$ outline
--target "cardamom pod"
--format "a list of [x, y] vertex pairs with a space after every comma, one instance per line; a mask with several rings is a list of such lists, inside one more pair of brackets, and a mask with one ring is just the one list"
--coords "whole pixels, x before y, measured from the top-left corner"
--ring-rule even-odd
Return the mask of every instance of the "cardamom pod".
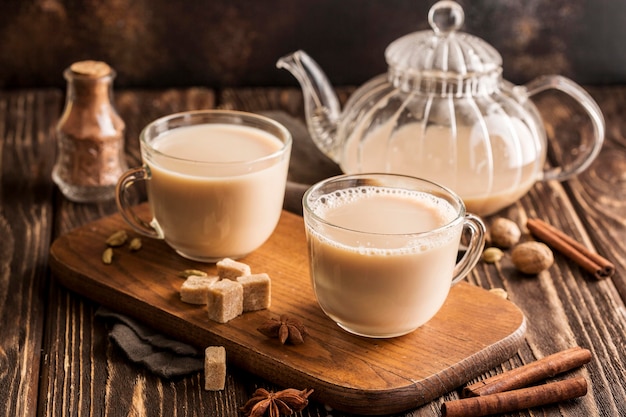
[[102, 254], [102, 262], [107, 265], [112, 263], [113, 255], [113, 250], [111, 247], [107, 247]]
[[129, 249], [132, 251], [136, 251], [142, 248], [142, 242], [140, 238], [138, 237], [136, 237], [132, 239], [131, 240], [129, 244]]
[[482, 255], [482, 258], [484, 262], [491, 263], [495, 263], [501, 260], [504, 254], [502, 250], [498, 248], [494, 247], [490, 247], [486, 249], [485, 249]]
[[207, 273], [203, 271], [192, 269], [187, 269], [183, 271], [182, 271], [177, 274], [178, 276], [183, 278], [187, 278], [190, 276], [207, 276]]
[[493, 288], [488, 291], [505, 299], [509, 298], [508, 297], [508, 293], [504, 289], [500, 288]]
[[106, 244], [111, 247], [116, 247], [121, 246], [127, 241], [128, 237], [127, 232], [124, 230], [119, 230], [108, 237], [106, 241]]

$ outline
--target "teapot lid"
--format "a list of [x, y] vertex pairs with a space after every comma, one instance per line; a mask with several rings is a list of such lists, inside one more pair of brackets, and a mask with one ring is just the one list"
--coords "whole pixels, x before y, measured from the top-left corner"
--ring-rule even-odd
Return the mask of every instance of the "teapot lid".
[[496, 49], [481, 39], [458, 30], [464, 24], [464, 11], [456, 1], [442, 0], [433, 5], [429, 11], [428, 20], [432, 29], [411, 33], [392, 42], [385, 51], [385, 56], [389, 69], [389, 80], [396, 87], [404, 91], [411, 91], [417, 89], [428, 92], [463, 94], [490, 93], [495, 89], [502, 70], [502, 58]]

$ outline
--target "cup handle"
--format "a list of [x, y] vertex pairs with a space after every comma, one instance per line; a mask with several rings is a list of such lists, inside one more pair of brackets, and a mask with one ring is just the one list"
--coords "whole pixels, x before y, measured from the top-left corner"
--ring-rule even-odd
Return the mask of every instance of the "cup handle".
[[579, 145], [577, 149], [580, 152], [576, 159], [566, 166], [562, 167], [554, 167], [543, 172], [543, 180], [552, 180], [563, 181], [585, 170], [593, 161], [597, 157], [605, 138], [605, 121], [600, 108], [594, 100], [584, 89], [574, 82], [566, 77], [555, 75], [548, 75], [539, 77], [524, 85], [528, 95], [528, 97], [549, 89], [555, 89], [568, 95], [581, 105], [588, 115], [592, 123], [593, 129], [593, 143], [589, 146]]
[[125, 221], [137, 232], [145, 236], [158, 239], [163, 239], [162, 233], [150, 223], [142, 219], [137, 215], [128, 201], [127, 194], [127, 190], [138, 181], [146, 181], [150, 180], [150, 173], [148, 168], [144, 167], [138, 167], [127, 171], [120, 177], [117, 183], [115, 196], [117, 205], [120, 212]]
[[467, 229], [470, 233], [470, 239], [467, 245], [467, 249], [465, 253], [455, 266], [453, 273], [453, 277], [451, 285], [455, 285], [465, 277], [477, 263], [480, 260], [485, 243], [485, 239], [486, 229], [484, 224], [480, 218], [472, 214], [466, 214], [464, 221], [464, 229]]

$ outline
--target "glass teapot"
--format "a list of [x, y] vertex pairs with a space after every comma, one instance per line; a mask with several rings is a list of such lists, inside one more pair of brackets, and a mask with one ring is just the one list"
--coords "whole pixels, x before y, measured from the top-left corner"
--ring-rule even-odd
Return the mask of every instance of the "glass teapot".
[[[303, 90], [306, 120], [313, 140], [318, 148], [337, 163], [345, 173], [386, 172], [410, 175], [431, 180], [452, 189], [462, 197], [469, 211], [481, 215], [489, 215], [517, 201], [539, 180], [564, 180], [585, 170], [598, 154], [604, 140], [604, 119], [598, 106], [588, 93], [571, 80], [557, 75], [541, 76], [522, 86], [516, 86], [502, 78], [502, 57], [493, 47], [477, 37], [458, 31], [464, 20], [464, 10], [455, 1], [438, 1], [429, 11], [428, 19], [432, 30], [418, 31], [397, 39], [388, 46], [385, 53], [389, 71], [370, 80], [354, 92], [342, 110], [331, 85], [319, 66], [302, 50], [278, 59], [277, 66], [289, 70], [299, 82]], [[544, 169], [547, 150], [547, 138], [543, 122], [530, 97], [548, 89], [556, 89], [572, 97], [589, 115], [593, 128], [593, 144], [581, 144], [572, 151], [577, 157], [564, 166]]]

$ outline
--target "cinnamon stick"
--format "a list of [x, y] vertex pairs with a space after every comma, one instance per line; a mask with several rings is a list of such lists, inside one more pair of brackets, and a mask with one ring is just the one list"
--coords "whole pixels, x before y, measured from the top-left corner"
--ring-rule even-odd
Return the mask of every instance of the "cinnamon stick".
[[556, 382], [483, 396], [473, 397], [445, 402], [441, 407], [442, 417], [482, 416], [517, 411], [525, 409], [559, 402], [583, 396], [587, 393], [587, 381], [582, 377], [577, 377]]
[[561, 231], [545, 222], [539, 219], [528, 219], [527, 223], [527, 227], [532, 234], [539, 239], [574, 262], [587, 271], [591, 273], [598, 279], [610, 278], [615, 273], [615, 267], [610, 261], [598, 254], [590, 250], [583, 245]]
[[468, 386], [463, 389], [463, 395], [466, 397], [487, 395], [519, 388], [527, 386], [542, 380], [576, 368], [588, 363], [591, 359], [591, 352], [587, 349], [579, 347], [574, 347], [548, 356], [523, 366], [510, 370]]

